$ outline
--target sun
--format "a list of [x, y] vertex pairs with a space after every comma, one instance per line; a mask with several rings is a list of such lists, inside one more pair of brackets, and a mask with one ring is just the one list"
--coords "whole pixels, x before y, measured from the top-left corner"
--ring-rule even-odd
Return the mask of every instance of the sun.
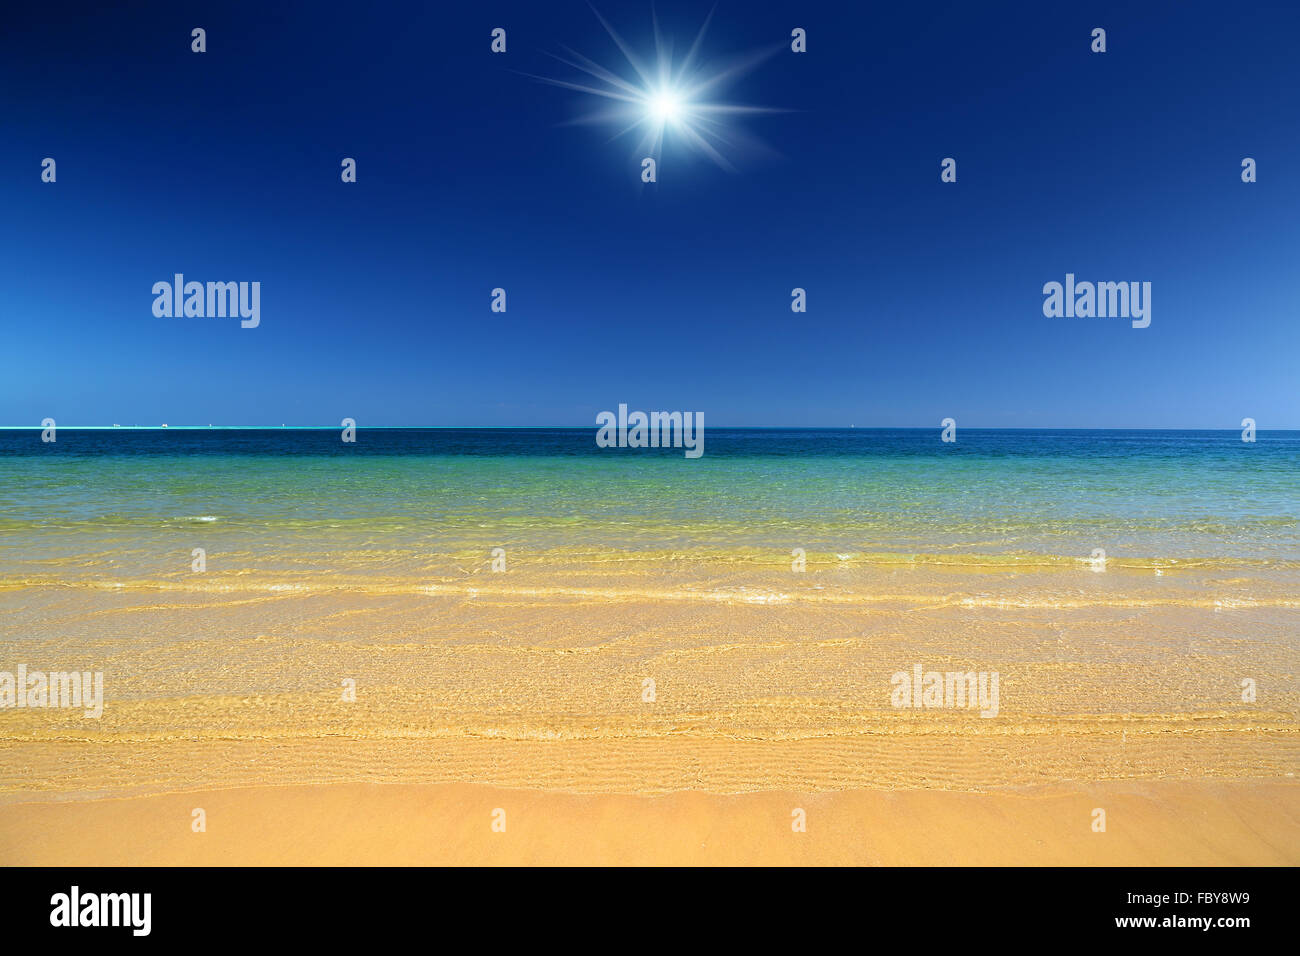
[[570, 49], [565, 56], [551, 54], [555, 59], [585, 75], [573, 81], [525, 74], [539, 81], [603, 100], [603, 107], [580, 116], [574, 122], [613, 126], [613, 140], [629, 134], [638, 135], [637, 155], [658, 157], [665, 142], [671, 140], [687, 150], [699, 152], [726, 170], [735, 170], [727, 154], [770, 152], [763, 143], [745, 132], [737, 121], [742, 117], [784, 111], [725, 102], [715, 99], [722, 88], [731, 84], [785, 47], [781, 43], [709, 65], [702, 61], [703, 40], [712, 15], [708, 16], [684, 56], [674, 58], [671, 42], [660, 33], [658, 21], [653, 18], [653, 55], [648, 58], [638, 54], [597, 11], [592, 10], [625, 60], [622, 68], [608, 68]]
[[672, 90], [665, 90], [657, 93], [650, 100], [648, 105], [650, 116], [659, 123], [668, 123], [677, 119], [682, 111], [683, 105], [677, 93]]

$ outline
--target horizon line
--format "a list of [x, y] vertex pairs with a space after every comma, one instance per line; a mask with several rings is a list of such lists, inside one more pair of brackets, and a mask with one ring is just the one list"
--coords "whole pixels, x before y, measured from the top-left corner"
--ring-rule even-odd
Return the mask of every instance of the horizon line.
[[[265, 425], [170, 425], [61, 425], [55, 424], [57, 430], [152, 431], [191, 430], [201, 431], [248, 430], [271, 431], [290, 430], [312, 430], [339, 431], [344, 425], [301, 425], [297, 424]], [[1056, 426], [1034, 425], [1012, 426], [958, 424], [958, 430], [1013, 431], [1214, 431], [1235, 432], [1241, 430], [1241, 426]], [[598, 430], [601, 426], [594, 424], [502, 425], [367, 425], [355, 424], [354, 429], [361, 430], [542, 430], [573, 429]], [[943, 424], [933, 425], [882, 426], [853, 424], [849, 425], [713, 425], [708, 428], [721, 430], [886, 431], [943, 429]], [[0, 425], [0, 431], [44, 431], [45, 425]], [[1257, 426], [1256, 431], [1298, 431], [1300, 425]]]

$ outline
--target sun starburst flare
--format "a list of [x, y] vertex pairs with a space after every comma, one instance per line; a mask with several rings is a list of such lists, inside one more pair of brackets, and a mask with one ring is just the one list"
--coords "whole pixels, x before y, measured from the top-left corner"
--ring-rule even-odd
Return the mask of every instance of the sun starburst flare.
[[548, 54], [585, 75], [582, 79], [568, 80], [525, 74], [538, 81], [610, 101], [573, 119], [572, 124], [617, 126], [609, 141], [638, 133], [637, 152], [659, 159], [666, 142], [673, 141], [704, 155], [725, 170], [735, 171], [733, 160], [746, 153], [773, 152], [763, 142], [745, 132], [736, 121], [740, 116], [784, 112], [775, 108], [741, 105], [712, 98], [783, 48], [780, 44], [711, 65], [701, 62], [701, 45], [713, 15], [710, 11], [684, 58], [674, 63], [672, 44], [660, 32], [657, 17], [653, 17], [654, 63], [642, 58], [594, 7], [593, 12], [627, 62], [621, 74], [565, 47], [565, 55]]

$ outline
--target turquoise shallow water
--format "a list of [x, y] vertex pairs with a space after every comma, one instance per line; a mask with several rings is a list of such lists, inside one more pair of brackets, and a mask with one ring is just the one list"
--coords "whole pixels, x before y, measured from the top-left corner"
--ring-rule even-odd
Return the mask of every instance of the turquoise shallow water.
[[410, 550], [438, 553], [503, 545], [535, 549], [804, 549], [837, 553], [1047, 555], [1087, 557], [1095, 547], [1114, 557], [1288, 564], [1300, 560], [1300, 432], [1261, 432], [1255, 444], [1241, 441], [1240, 432], [961, 430], [956, 443], [942, 443], [939, 430], [706, 430], [704, 457], [689, 461], [680, 450], [599, 449], [592, 429], [427, 430], [361, 428], [353, 445], [341, 442], [338, 430], [66, 430], [45, 444], [38, 429], [0, 430], [0, 574], [74, 566], [87, 555], [184, 549], [202, 535], [259, 555]]

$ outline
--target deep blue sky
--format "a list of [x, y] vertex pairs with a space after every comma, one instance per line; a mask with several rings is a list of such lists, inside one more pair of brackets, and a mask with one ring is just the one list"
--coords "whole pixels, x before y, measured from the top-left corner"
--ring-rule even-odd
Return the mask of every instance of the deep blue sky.
[[[549, 57], [566, 47], [628, 72], [585, 1], [538, 4], [258, 4], [8, 5], [0, 18], [0, 424], [257, 424], [468, 425], [591, 424], [602, 408], [701, 410], [708, 425], [936, 426], [947, 415], [963, 426], [1232, 427], [1249, 415], [1263, 428], [1299, 425], [1300, 11], [1295, 4], [866, 4], [721, 0], [701, 51], [706, 63], [770, 45], [786, 49], [725, 90], [721, 99], [788, 109], [743, 123], [780, 154], [727, 173], [668, 139], [657, 186], [641, 187], [632, 141], [607, 142], [613, 129], [563, 125], [591, 101], [519, 75], [577, 76]], [[1069, 272], [1082, 279], [1153, 282], [1152, 326], [1136, 331], [1125, 320], [1044, 318], [1041, 285]], [[154, 318], [150, 286], [179, 272], [194, 280], [261, 280], [261, 328], [244, 331], [234, 319]], [[599, 10], [640, 50], [651, 51], [650, 3], [598, 3]], [[710, 5], [659, 1], [661, 29], [685, 49]], [[792, 27], [808, 29], [809, 53], [787, 52]], [[359, 183], [339, 182], [341, 157], [358, 158]], [[508, 29], [509, 53], [489, 53], [491, 28]], [[1089, 53], [1092, 27], [1108, 29], [1108, 53]], [[958, 159], [958, 183], [939, 183], [942, 157]], [[509, 312], [489, 312], [490, 289], [507, 288]], [[809, 313], [790, 313], [793, 286], [808, 289]], [[191, 27], [208, 30], [208, 53], [190, 53]], [[1259, 161], [1259, 183], [1240, 182], [1242, 157]], [[43, 157], [58, 160], [58, 183], [39, 182]]]

